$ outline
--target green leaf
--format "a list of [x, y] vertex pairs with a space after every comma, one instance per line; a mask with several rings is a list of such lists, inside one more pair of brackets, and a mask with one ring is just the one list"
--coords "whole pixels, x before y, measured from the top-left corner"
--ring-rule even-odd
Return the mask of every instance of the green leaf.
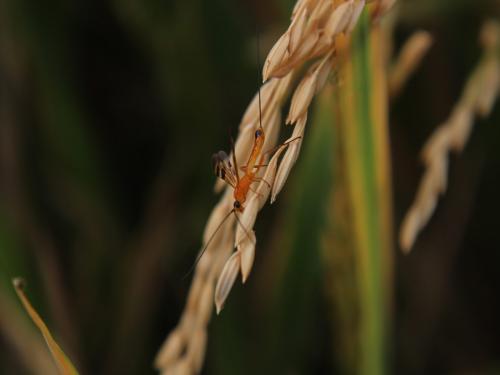
[[[390, 172], [387, 118], [387, 99], [383, 50], [384, 35], [380, 25], [372, 25], [369, 14], [365, 11], [351, 40], [339, 40], [341, 66], [338, 77], [342, 84], [337, 91], [338, 104], [337, 122], [339, 137], [339, 184], [335, 188], [342, 193], [344, 202], [333, 202], [333, 204], [345, 204], [344, 210], [336, 210], [331, 227], [340, 231], [330, 234], [344, 239], [344, 248], [333, 245], [330, 251], [338, 252], [345, 251], [352, 252], [351, 265], [356, 278], [348, 280], [357, 296], [348, 308], [357, 312], [358, 320], [352, 333], [357, 336], [351, 347], [356, 352], [351, 356], [358, 359], [349, 365], [352, 372], [363, 374], [386, 374], [388, 314], [392, 294], [391, 287], [391, 273], [392, 265], [390, 240], [392, 235]], [[337, 307], [343, 303], [335, 295]], [[338, 268], [338, 264], [331, 264], [330, 269]], [[339, 256], [327, 258], [332, 262]]]

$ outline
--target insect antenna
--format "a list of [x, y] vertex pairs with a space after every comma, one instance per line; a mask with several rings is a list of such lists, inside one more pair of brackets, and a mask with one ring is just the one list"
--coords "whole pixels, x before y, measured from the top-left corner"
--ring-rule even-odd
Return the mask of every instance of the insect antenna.
[[233, 159], [235, 174], [236, 174], [237, 184], [240, 181], [238, 169], [238, 165], [236, 157], [235, 144], [233, 139], [232, 137], [230, 139], [231, 143], [232, 159]]
[[186, 274], [182, 277], [182, 280], [186, 279], [194, 270], [197, 265], [201, 259], [203, 255], [211, 243], [215, 236], [232, 213], [236, 211], [235, 210], [234, 208], [228, 212], [211, 235], [202, 249], [197, 256], [193, 264]]
[[236, 219], [239, 225], [241, 226], [249, 240], [253, 242], [252, 238], [249, 232], [245, 227], [238, 216], [236, 212], [235, 207], [226, 214], [212, 234], [209, 238], [205, 245], [196, 258], [195, 261], [191, 267], [182, 278], [184, 281], [194, 270], [212, 241], [215, 237], [215, 236], [232, 213], [234, 213]]
[[260, 54], [260, 36], [258, 28], [257, 28], [256, 32], [257, 44], [256, 49], [257, 47], [257, 58], [258, 74], [257, 78], [258, 88], [258, 94], [259, 114], [259, 122], [261, 129], [262, 127], [262, 119], [261, 98], [261, 75]]

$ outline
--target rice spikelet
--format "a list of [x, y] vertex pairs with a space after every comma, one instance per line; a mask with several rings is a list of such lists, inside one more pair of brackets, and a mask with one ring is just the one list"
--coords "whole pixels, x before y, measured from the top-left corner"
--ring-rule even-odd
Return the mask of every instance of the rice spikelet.
[[420, 64], [423, 58], [431, 47], [433, 42], [432, 36], [427, 31], [417, 31], [406, 41], [398, 57], [389, 77], [389, 95], [393, 97], [398, 95], [404, 87], [409, 78], [414, 72]]

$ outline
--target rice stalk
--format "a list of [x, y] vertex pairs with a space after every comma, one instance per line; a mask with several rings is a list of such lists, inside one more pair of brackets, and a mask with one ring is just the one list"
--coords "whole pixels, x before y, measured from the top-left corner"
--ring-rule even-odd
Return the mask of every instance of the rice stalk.
[[500, 25], [495, 21], [487, 21], [483, 27], [481, 33], [481, 43], [484, 49], [483, 56], [468, 80], [463, 91], [462, 95], [452, 110], [448, 119], [436, 129], [423, 148], [421, 156], [426, 169], [422, 178], [413, 203], [406, 214], [401, 226], [399, 234], [399, 244], [404, 253], [409, 253], [414, 245], [417, 236], [429, 221], [437, 205], [438, 197], [446, 192], [447, 187], [449, 155], [452, 151], [460, 153], [469, 139], [476, 116], [483, 118], [488, 116], [491, 112], [498, 93], [500, 82]]
[[[351, 33], [365, 5], [365, 0], [325, 1], [301, 1], [297, 3], [292, 15], [291, 25], [270, 51], [263, 67], [263, 75], [265, 83], [261, 89], [262, 119], [263, 128], [270, 137], [266, 137], [265, 149], [272, 149], [275, 145], [279, 129], [281, 106], [288, 95], [292, 79], [306, 62], [317, 59], [301, 80], [293, 96], [287, 122], [295, 125], [291, 137], [274, 152], [267, 168], [263, 168], [259, 176], [267, 179], [259, 184], [255, 192], [249, 192], [243, 213], [238, 218], [239, 224], [232, 216], [226, 221], [214, 236], [196, 268], [187, 302], [179, 323], [163, 344], [155, 360], [156, 368], [164, 372], [179, 368], [186, 373], [199, 373], [206, 346], [206, 332], [211, 310], [206, 303], [202, 307], [200, 302], [214, 298], [217, 313], [220, 312], [239, 273], [245, 283], [251, 270], [255, 256], [255, 236], [253, 228], [258, 212], [263, 207], [270, 194], [272, 203], [283, 187], [299, 155], [307, 119], [307, 112], [313, 97], [322, 89], [333, 66], [337, 36]], [[260, 121], [257, 94], [242, 117], [235, 146], [235, 157], [240, 163], [248, 158], [253, 142], [253, 135]], [[204, 247], [232, 208], [232, 189], [228, 187], [219, 203], [214, 209], [206, 226], [203, 238]], [[381, 14], [391, 4], [379, 0], [375, 4], [376, 14]], [[224, 187], [220, 180], [215, 187], [216, 192]], [[197, 355], [188, 356], [194, 346], [198, 350]], [[199, 343], [202, 332], [204, 337], [203, 344]]]

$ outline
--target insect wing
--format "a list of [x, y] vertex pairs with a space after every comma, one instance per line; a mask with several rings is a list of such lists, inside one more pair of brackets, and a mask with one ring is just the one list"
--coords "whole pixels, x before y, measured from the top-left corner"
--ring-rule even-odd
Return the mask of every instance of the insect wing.
[[235, 173], [231, 164], [229, 156], [223, 151], [219, 151], [219, 152], [213, 155], [212, 159], [214, 170], [215, 175], [226, 182], [234, 188], [236, 185], [236, 178]]

